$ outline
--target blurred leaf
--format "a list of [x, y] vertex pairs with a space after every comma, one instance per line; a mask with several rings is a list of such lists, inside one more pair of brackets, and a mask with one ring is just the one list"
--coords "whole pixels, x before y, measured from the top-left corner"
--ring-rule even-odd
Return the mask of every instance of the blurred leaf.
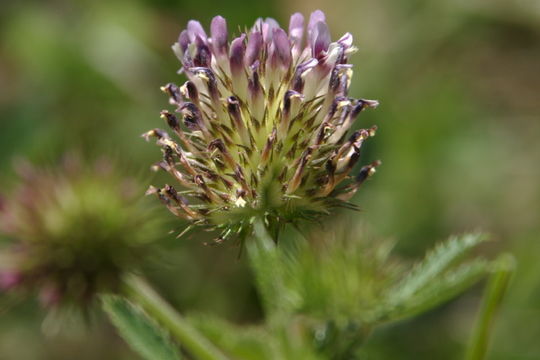
[[414, 295], [415, 293], [429, 284], [446, 270], [454, 263], [460, 259], [481, 242], [487, 238], [482, 234], [477, 233], [475, 234], [466, 234], [459, 237], [454, 236], [444, 243], [436, 247], [433, 251], [428, 253], [423, 261], [414, 267], [410, 273], [394, 288], [390, 290], [389, 297], [397, 301], [401, 301]]
[[385, 304], [377, 310], [375, 318], [386, 321], [412, 316], [425, 311], [457, 295], [482, 278], [489, 271], [488, 262], [482, 259], [476, 259], [456, 267], [451, 266], [461, 259], [472, 249], [487, 238], [483, 234], [466, 234], [459, 237], [452, 237], [444, 243], [436, 247], [433, 251], [428, 253], [423, 261], [416, 265], [406, 277], [387, 292]]
[[246, 360], [272, 359], [272, 355], [271, 344], [273, 341], [270, 336], [263, 328], [251, 327], [237, 327], [223, 320], [213, 316], [205, 314], [197, 314], [189, 316], [189, 321], [205, 335], [211, 341], [223, 349], [226, 353], [234, 358]]
[[181, 358], [178, 350], [170, 340], [167, 333], [155, 322], [151, 319], [140, 309], [122, 298], [115, 296], [107, 296], [103, 298], [103, 305], [104, 309], [109, 315], [113, 323], [118, 329], [123, 338], [146, 360], [178, 360]]
[[424, 312], [450, 299], [464, 291], [482, 278], [487, 274], [489, 263], [482, 259], [478, 259], [462, 265], [437, 278], [437, 280], [429, 284], [412, 297], [393, 304], [393, 308], [387, 315], [387, 320], [395, 320], [413, 316]]

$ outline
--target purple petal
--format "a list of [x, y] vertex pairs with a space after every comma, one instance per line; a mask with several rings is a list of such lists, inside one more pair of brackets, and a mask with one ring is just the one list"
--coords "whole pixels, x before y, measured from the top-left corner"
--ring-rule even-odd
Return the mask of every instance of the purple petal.
[[249, 80], [248, 86], [250, 93], [252, 97], [256, 97], [262, 95], [262, 89], [259, 78], [259, 75], [257, 71], [257, 68], [252, 68], [253, 72], [251, 77]]
[[244, 64], [243, 59], [244, 61], [245, 47], [244, 42], [245, 38], [245, 34], [240, 35], [242, 36], [236, 38], [231, 42], [230, 51], [230, 61], [231, 71], [234, 74], [238, 74], [243, 68]]
[[341, 45], [342, 45], [344, 49], [347, 49], [351, 47], [353, 43], [353, 38], [352, 34], [348, 33], [345, 33], [337, 42]]
[[310, 36], [315, 29], [318, 22], [323, 22], [324, 24], [326, 20], [325, 18], [325, 14], [320, 10], [315, 10], [310, 16], [310, 18], [307, 30], [308, 30], [308, 36]]
[[296, 97], [301, 99], [303, 96], [302, 94], [296, 91], [292, 90], [288, 90], [285, 94], [283, 104], [283, 114], [288, 115], [290, 111], [291, 107], [291, 98]]
[[273, 33], [274, 29], [276, 29], [280, 28], [279, 24], [275, 19], [271, 18], [267, 18], [264, 23], [263, 26], [263, 38], [266, 43], [270, 43], [272, 40]]
[[196, 67], [209, 67], [211, 62], [211, 52], [208, 46], [203, 39], [199, 36], [197, 36], [195, 42], [197, 49], [196, 53], [193, 59], [193, 62]]
[[160, 114], [163, 119], [165, 120], [169, 127], [173, 129], [174, 130], [178, 130], [180, 124], [177, 117], [166, 110], [162, 110]]
[[221, 16], [217, 16], [212, 19], [211, 26], [212, 45], [216, 54], [227, 54], [227, 43], [228, 37], [227, 24], [225, 19]]
[[186, 127], [192, 130], [199, 130], [202, 125], [202, 117], [201, 113], [199, 109], [195, 104], [186, 102], [182, 106], [180, 109], [183, 116], [184, 124]]
[[184, 95], [185, 96], [190, 99], [192, 103], [198, 103], [199, 101], [199, 93], [197, 88], [193, 82], [192, 81], [188, 81], [183, 85]]
[[183, 54], [184, 53], [185, 53], [187, 49], [190, 42], [189, 36], [187, 30], [183, 30], [180, 34], [178, 40], [178, 44], [179, 44]]
[[178, 86], [172, 83], [168, 83], [168, 84], [162, 87], [161, 88], [162, 91], [166, 93], [169, 97], [171, 105], [172, 104], [180, 104], [182, 101], [182, 97], [179, 89]]
[[264, 23], [264, 19], [260, 18], [257, 18], [251, 30], [251, 32], [262, 32], [262, 28]]
[[327, 51], [330, 44], [331, 40], [330, 34], [326, 23], [322, 22], [317, 22], [314, 29], [311, 35], [311, 41], [312, 53], [315, 58], [320, 58], [323, 51]]
[[311, 59], [299, 65], [298, 64], [297, 71], [301, 74], [302, 74], [308, 70], [314, 68], [319, 63], [317, 59], [311, 58]]
[[284, 30], [279, 28], [273, 30], [273, 42], [275, 47], [274, 49], [274, 53], [281, 64], [286, 67], [290, 66], [291, 58], [291, 50], [288, 36]]
[[206, 82], [208, 92], [213, 101], [217, 101], [219, 97], [219, 93], [218, 88], [216, 77], [214, 73], [210, 68], [204, 67], [194, 67], [189, 69], [192, 73], [201, 78]]
[[227, 100], [228, 105], [227, 106], [228, 111], [234, 119], [238, 119], [241, 117], [239, 103], [238, 99], [234, 96], [230, 96]]
[[201, 37], [205, 42], [207, 40], [207, 36], [200, 22], [194, 20], [190, 20], [187, 25], [187, 30], [189, 37], [192, 42], [194, 42], [197, 36]]
[[302, 92], [304, 84], [304, 79], [303, 81], [302, 75], [307, 71], [313, 68], [318, 65], [318, 63], [317, 59], [311, 58], [311, 59], [297, 66], [294, 77], [292, 83], [293, 83], [293, 87], [291, 88], [297, 92]]
[[292, 41], [295, 46], [300, 46], [302, 41], [304, 26], [304, 19], [303, 15], [299, 13], [296, 13], [291, 16], [289, 24], [289, 35]]
[[263, 43], [263, 38], [261, 32], [252, 32], [249, 36], [245, 57], [246, 63], [249, 67], [250, 66], [259, 59], [260, 53]]

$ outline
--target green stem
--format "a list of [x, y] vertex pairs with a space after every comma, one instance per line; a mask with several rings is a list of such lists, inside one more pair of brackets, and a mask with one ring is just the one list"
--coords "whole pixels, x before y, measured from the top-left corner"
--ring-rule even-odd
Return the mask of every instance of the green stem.
[[501, 303], [505, 293], [514, 268], [515, 259], [510, 255], [503, 255], [496, 262], [494, 271], [489, 280], [485, 293], [481, 309], [478, 316], [473, 334], [465, 358], [467, 360], [481, 360], [485, 358], [487, 352], [489, 340], [494, 321], [495, 315]]
[[269, 233], [268, 228], [263, 218], [255, 217], [253, 223], [253, 236], [246, 244], [247, 251], [249, 259], [249, 263], [255, 277], [257, 287], [263, 301], [263, 306], [267, 316], [275, 315], [281, 312], [287, 306], [284, 302], [286, 291], [283, 281], [283, 265], [281, 261], [279, 250]]
[[206, 338], [202, 335], [155, 292], [147, 282], [138, 277], [132, 275], [125, 278], [125, 291], [127, 298], [137, 303], [152, 317], [168, 330], [180, 343], [188, 352], [198, 359], [203, 360], [227, 360], [227, 357]]

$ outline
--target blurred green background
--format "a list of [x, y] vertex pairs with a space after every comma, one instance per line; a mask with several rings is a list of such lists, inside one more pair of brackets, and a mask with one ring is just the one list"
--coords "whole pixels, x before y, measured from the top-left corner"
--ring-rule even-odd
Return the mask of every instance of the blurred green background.
[[[540, 359], [540, 351], [540, 131], [540, 2], [536, 0], [333, 0], [295, 0], [271, 2], [170, 0], [100, 1], [96, 0], [2, 1], [0, 5], [0, 184], [4, 193], [14, 181], [12, 161], [21, 155], [46, 166], [55, 163], [65, 152], [77, 150], [90, 158], [106, 155], [117, 161], [125, 173], [139, 178], [143, 184], [163, 182], [147, 170], [159, 157], [159, 150], [138, 137], [144, 131], [162, 124], [157, 113], [168, 104], [158, 87], [170, 81], [184, 82], [175, 72], [180, 66], [169, 48], [189, 19], [195, 18], [206, 26], [217, 13], [227, 18], [230, 30], [252, 24], [258, 16], [273, 16], [285, 27], [292, 12], [309, 13], [318, 8], [324, 10], [334, 38], [351, 31], [360, 50], [352, 59], [356, 69], [351, 96], [378, 99], [382, 106], [361, 116], [358, 126], [378, 125], [380, 130], [364, 154], [364, 162], [380, 158], [384, 164], [354, 199], [364, 210], [355, 216], [367, 226], [374, 237], [397, 240], [396, 252], [407, 258], [421, 256], [426, 249], [452, 233], [481, 229], [491, 233], [494, 240], [485, 252], [510, 251], [518, 258], [518, 269], [497, 322], [489, 359]], [[261, 313], [244, 259], [237, 260], [237, 249], [231, 246], [205, 247], [195, 238], [168, 242], [171, 254], [163, 267], [156, 267], [149, 277], [177, 308], [211, 312], [241, 324], [259, 321]], [[89, 327], [79, 326], [76, 331], [66, 324], [56, 336], [44, 336], [40, 329], [45, 317], [34, 302], [16, 304], [0, 312], [0, 360], [136, 359], [99, 314]], [[447, 305], [424, 316], [376, 331], [367, 347], [367, 359], [460, 359], [481, 295], [481, 285]], [[164, 208], [159, 213], [170, 222], [164, 226], [163, 233], [178, 226]]]

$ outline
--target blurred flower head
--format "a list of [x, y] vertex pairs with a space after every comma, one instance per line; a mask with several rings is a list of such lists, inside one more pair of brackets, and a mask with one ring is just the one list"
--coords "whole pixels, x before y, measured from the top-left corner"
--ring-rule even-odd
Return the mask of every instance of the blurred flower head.
[[65, 304], [87, 306], [97, 293], [115, 291], [119, 289], [121, 278], [124, 273], [139, 268], [149, 257], [155, 235], [156, 222], [147, 216], [148, 210], [142, 207], [139, 201], [139, 191], [137, 183], [116, 174], [111, 164], [105, 161], [98, 162], [92, 166], [83, 166], [77, 158], [69, 158], [57, 169], [39, 169], [25, 162], [19, 162], [18, 171], [21, 177], [20, 184], [12, 192], [2, 195], [0, 203], [0, 234], [11, 242], [0, 250], [0, 256], [6, 259], [0, 265], [0, 291], [38, 291], [40, 300], [47, 308]]
[[161, 89], [168, 95], [176, 115], [166, 110], [160, 114], [174, 133], [174, 138], [161, 129], [154, 129], [142, 135], [147, 139], [156, 138], [164, 158], [153, 167], [171, 174], [178, 186], [150, 187], [148, 193], [157, 195], [172, 213], [195, 224], [222, 231], [220, 241], [242, 231], [254, 216], [263, 216], [271, 222], [282, 223], [315, 218], [337, 206], [353, 206], [347, 203], [359, 187], [374, 171], [379, 162], [374, 162], [355, 171], [363, 142], [375, 134], [375, 126], [348, 134], [350, 128], [363, 110], [378, 106], [377, 101], [351, 98], [348, 93], [353, 71], [347, 59], [356, 51], [351, 34], [347, 33], [333, 43], [322, 11], [314, 11], [305, 27], [303, 15], [296, 13], [291, 16], [288, 31], [282, 29], [274, 19], [258, 19], [252, 28], [229, 42], [226, 20], [219, 16], [212, 19], [209, 36], [198, 21], [190, 21], [172, 48], [183, 65], [180, 71], [189, 79], [181, 86], [169, 83]]

